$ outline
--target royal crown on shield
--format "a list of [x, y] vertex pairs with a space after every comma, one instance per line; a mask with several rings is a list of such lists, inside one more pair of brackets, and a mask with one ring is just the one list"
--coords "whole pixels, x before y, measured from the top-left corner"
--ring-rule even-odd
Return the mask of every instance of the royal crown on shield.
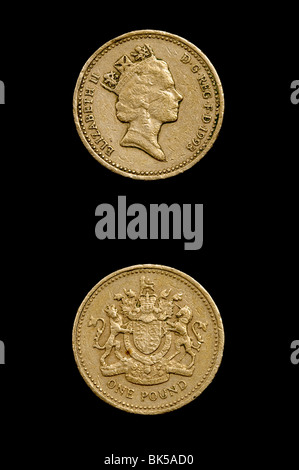
[[140, 298], [140, 308], [144, 313], [148, 313], [152, 312], [157, 299], [157, 296], [155, 295], [151, 295], [147, 292], [145, 295], [141, 295]]
[[204, 341], [199, 331], [207, 331], [207, 324], [198, 318], [194, 319], [194, 314], [188, 305], [182, 305], [183, 294], [179, 292], [173, 292], [171, 288], [162, 290], [158, 293], [155, 289], [154, 281], [141, 275], [140, 280], [139, 291], [129, 288], [113, 295], [114, 303], [110, 303], [103, 308], [103, 316], [96, 318], [91, 315], [88, 326], [96, 328], [92, 346], [101, 351], [100, 364], [100, 370], [104, 376], [111, 376], [123, 373], [129, 382], [149, 385], [162, 383], [167, 381], [171, 373], [188, 376], [193, 374], [196, 355]]

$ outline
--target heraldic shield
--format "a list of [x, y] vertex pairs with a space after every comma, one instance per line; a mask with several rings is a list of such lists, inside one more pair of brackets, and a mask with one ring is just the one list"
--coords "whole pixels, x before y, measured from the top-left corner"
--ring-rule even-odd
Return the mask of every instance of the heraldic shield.
[[145, 354], [150, 354], [157, 350], [160, 344], [162, 336], [162, 328], [161, 321], [157, 320], [153, 320], [149, 323], [140, 320], [138, 321], [134, 321], [133, 332], [133, 336], [134, 344], [139, 351]]

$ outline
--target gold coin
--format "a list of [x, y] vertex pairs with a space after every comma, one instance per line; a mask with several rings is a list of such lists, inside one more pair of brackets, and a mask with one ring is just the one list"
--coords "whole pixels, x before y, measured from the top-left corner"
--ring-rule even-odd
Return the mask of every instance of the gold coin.
[[76, 126], [83, 143], [94, 158], [111, 170], [127, 177], [150, 180], [170, 177], [184, 171], [192, 166], [206, 154], [216, 140], [222, 123], [224, 107], [224, 98], [220, 80], [213, 66], [206, 56], [195, 46], [181, 37], [164, 32], [151, 30], [143, 30], [128, 33], [118, 37], [105, 44], [96, 51], [85, 64], [79, 76], [74, 93], [73, 108]]
[[219, 311], [210, 296], [200, 284], [189, 276], [175, 269], [159, 265], [136, 265], [119, 270], [109, 275], [99, 282], [88, 294], [79, 308], [73, 327], [73, 351], [78, 368], [85, 381], [96, 395], [113, 406], [129, 412], [141, 414], [160, 414], [179, 408], [196, 398], [210, 383], [216, 374], [222, 358], [224, 342], [224, 332]]

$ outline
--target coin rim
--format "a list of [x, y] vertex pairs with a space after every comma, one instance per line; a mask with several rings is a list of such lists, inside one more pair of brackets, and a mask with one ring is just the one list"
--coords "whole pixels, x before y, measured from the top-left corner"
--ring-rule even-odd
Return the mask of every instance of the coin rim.
[[[164, 31], [148, 29], [144, 30], [137, 30], [126, 33], [116, 37], [107, 42], [97, 49], [85, 63], [81, 70], [77, 80], [73, 96], [73, 114], [76, 128], [81, 140], [88, 151], [97, 161], [110, 170], [120, 175], [134, 179], [149, 181], [164, 179], [180, 174], [189, 169], [205, 156], [213, 146], [217, 138], [223, 122], [224, 108], [224, 95], [222, 85], [219, 77], [213, 65], [207, 57], [199, 48], [189, 41], [177, 35]], [[213, 135], [205, 149], [202, 150], [200, 154], [182, 167], [168, 172], [169, 168], [166, 173], [151, 175], [136, 174], [120, 169], [108, 162], [94, 151], [84, 136], [79, 120], [77, 109], [78, 109], [78, 94], [81, 83], [87, 68], [98, 55], [106, 48], [116, 42], [127, 38], [132, 35], [160, 35], [169, 37], [174, 40], [179, 41], [198, 53], [206, 62], [214, 76], [219, 93], [219, 99], [220, 103], [218, 120]]]
[[[76, 364], [81, 375], [86, 383], [96, 396], [112, 406], [121, 410], [135, 414], [148, 415], [152, 415], [163, 414], [180, 408], [191, 402], [201, 394], [213, 380], [218, 370], [223, 357], [224, 345], [224, 331], [222, 319], [219, 311], [213, 299], [200, 283], [190, 276], [179, 270], [171, 267], [158, 264], [139, 264], [126, 267], [109, 274], [99, 281], [89, 292], [81, 303], [76, 315], [73, 326], [72, 335], [72, 346]], [[217, 325], [218, 333], [218, 351], [212, 368], [207, 378], [201, 385], [198, 390], [194, 391], [190, 396], [171, 407], [160, 409], [158, 407], [150, 409], [132, 408], [115, 402], [104, 395], [99, 390], [86, 375], [82, 366], [77, 348], [77, 329], [80, 318], [85, 306], [88, 301], [99, 287], [113, 277], [136, 270], [141, 270], [144, 269], [156, 269], [173, 273], [186, 279], [198, 289], [203, 294], [214, 313]]]

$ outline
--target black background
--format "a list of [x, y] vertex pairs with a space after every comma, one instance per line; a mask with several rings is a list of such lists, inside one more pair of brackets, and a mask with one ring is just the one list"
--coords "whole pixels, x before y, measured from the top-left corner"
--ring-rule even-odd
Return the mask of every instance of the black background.
[[[298, 335], [297, 278], [297, 141], [299, 108], [290, 103], [290, 83], [298, 77], [298, 48], [295, 30], [298, 13], [294, 6], [261, 11], [255, 4], [220, 9], [213, 4], [109, 4], [87, 3], [62, 9], [55, 5], [6, 11], [2, 18], [0, 78], [6, 84], [6, 105], [1, 107], [2, 216], [2, 262], [3, 282], [0, 336], [6, 347], [6, 364], [0, 368], [1, 392], [1, 443], [12, 462], [97, 466], [102, 469], [105, 455], [146, 457], [150, 454], [193, 454], [196, 465], [275, 463], [281, 459], [285, 466], [295, 461], [295, 447], [298, 431], [298, 369], [290, 361], [290, 344]], [[72, 327], [78, 307], [89, 290], [103, 277], [120, 268], [141, 263], [162, 264], [176, 268], [195, 278], [210, 294], [220, 310], [225, 330], [225, 349], [220, 369], [210, 386], [193, 402], [176, 411], [156, 416], [139, 416], [119, 410], [98, 399], [85, 384], [78, 371], [73, 357], [71, 341]], [[72, 97], [78, 75], [85, 62], [101, 45], [120, 34], [141, 29], [163, 30], [184, 37], [204, 52], [216, 68], [224, 88], [225, 108], [223, 125], [214, 146], [200, 162], [180, 175], [162, 181], [137, 181], [115, 174], [101, 165], [88, 153], [77, 134], [72, 115]], [[182, 241], [140, 240], [100, 241], [94, 236], [96, 206], [104, 201], [116, 206], [118, 195], [125, 195], [130, 203], [204, 203], [204, 244], [199, 251], [185, 251]]]

